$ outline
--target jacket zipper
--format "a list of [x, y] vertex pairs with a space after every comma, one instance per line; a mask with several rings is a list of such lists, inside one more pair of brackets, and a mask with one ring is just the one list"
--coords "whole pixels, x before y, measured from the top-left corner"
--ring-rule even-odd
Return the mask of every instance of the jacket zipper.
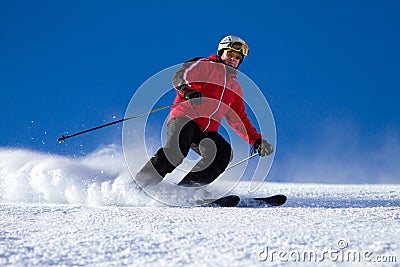
[[208, 129], [211, 123], [211, 119], [213, 115], [214, 116], [219, 109], [222, 102], [223, 97], [226, 89], [227, 77], [227, 71], [225, 66], [224, 71], [225, 69], [224, 82], [224, 88], [219, 101], [218, 105], [216, 109], [209, 117], [209, 121], [206, 127], [203, 131], [204, 132], [206, 132]]

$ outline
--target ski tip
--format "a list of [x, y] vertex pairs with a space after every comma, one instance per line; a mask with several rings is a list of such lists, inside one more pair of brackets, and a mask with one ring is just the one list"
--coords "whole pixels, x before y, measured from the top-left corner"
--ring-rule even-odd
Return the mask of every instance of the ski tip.
[[280, 206], [286, 203], [287, 199], [288, 198], [284, 195], [282, 194], [278, 194], [276, 195], [275, 195], [268, 197], [255, 198], [255, 200], [260, 201], [271, 206]]

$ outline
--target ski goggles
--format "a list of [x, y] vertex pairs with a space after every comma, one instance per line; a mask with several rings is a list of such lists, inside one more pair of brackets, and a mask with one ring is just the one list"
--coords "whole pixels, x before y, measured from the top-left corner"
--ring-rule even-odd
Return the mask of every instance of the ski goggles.
[[227, 50], [226, 51], [226, 52], [228, 56], [236, 58], [238, 60], [244, 59], [243, 58], [243, 57], [241, 53], [235, 50], [229, 49]]
[[249, 51], [248, 45], [244, 43], [237, 41], [235, 41], [228, 45], [228, 46], [231, 50], [239, 52], [245, 56], [247, 56]]

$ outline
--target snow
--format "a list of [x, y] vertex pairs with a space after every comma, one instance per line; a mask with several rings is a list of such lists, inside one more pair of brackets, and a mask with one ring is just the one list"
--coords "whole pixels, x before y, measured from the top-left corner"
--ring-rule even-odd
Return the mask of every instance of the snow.
[[[264, 183], [254, 195], [261, 196], [282, 193], [288, 195], [288, 201], [283, 207], [237, 207], [233, 208], [199, 207], [186, 208], [165, 206], [151, 200], [128, 183], [129, 175], [120, 163], [121, 155], [113, 149], [105, 148], [85, 158], [74, 159], [22, 150], [0, 150], [0, 266], [227, 266], [314, 265], [316, 260], [324, 266], [340, 265], [361, 266], [400, 265], [400, 185], [343, 185], [287, 183]], [[243, 196], [248, 196], [249, 182], [241, 182], [233, 191]], [[104, 166], [104, 157], [110, 158], [111, 153], [116, 162], [111, 167]]]

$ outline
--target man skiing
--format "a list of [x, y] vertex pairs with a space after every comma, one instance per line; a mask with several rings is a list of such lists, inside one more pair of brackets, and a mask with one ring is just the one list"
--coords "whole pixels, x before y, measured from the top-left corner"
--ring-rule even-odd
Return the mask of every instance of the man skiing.
[[246, 114], [242, 89], [236, 79], [237, 69], [248, 54], [248, 45], [239, 37], [230, 35], [223, 38], [218, 45], [218, 54], [205, 58], [195, 58], [183, 64], [171, 80], [177, 94], [168, 119], [166, 144], [161, 148], [154, 155], [136, 175], [135, 180], [142, 187], [158, 184], [164, 177], [178, 166], [188, 154], [191, 148], [201, 156], [200, 160], [178, 185], [192, 187], [206, 185], [214, 181], [226, 168], [232, 158], [232, 147], [218, 132], [221, 121], [225, 119], [230, 127], [244, 140], [250, 144], [253, 150], [257, 151], [260, 156], [270, 155], [273, 151], [273, 146], [266, 141], [254, 127]]

